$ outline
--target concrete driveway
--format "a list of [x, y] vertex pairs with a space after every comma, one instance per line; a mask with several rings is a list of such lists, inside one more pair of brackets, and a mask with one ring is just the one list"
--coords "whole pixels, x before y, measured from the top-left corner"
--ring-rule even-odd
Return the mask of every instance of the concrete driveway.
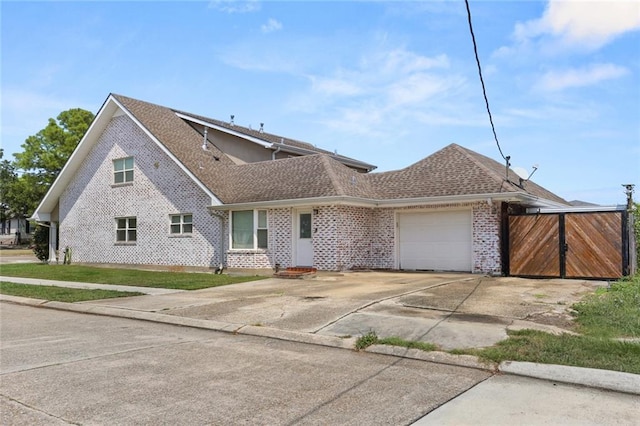
[[507, 337], [507, 329], [533, 328], [553, 332], [571, 331], [572, 323], [568, 308], [586, 294], [607, 283], [581, 280], [537, 280], [456, 274], [379, 272], [348, 272], [344, 273], [324, 273], [310, 279], [300, 280], [271, 279], [189, 292], [85, 302], [90, 305], [96, 305], [222, 322], [241, 328], [245, 326], [258, 326], [305, 333], [342, 337], [355, 337], [374, 330], [379, 337], [397, 336], [407, 339], [431, 342], [446, 350], [450, 349], [490, 346]]

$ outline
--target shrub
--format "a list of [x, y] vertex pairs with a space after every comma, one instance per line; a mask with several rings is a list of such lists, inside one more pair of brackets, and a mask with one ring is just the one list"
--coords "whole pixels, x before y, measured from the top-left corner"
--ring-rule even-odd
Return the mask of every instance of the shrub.
[[39, 225], [35, 229], [33, 236], [32, 246], [34, 254], [41, 261], [46, 263], [49, 258], [49, 228]]

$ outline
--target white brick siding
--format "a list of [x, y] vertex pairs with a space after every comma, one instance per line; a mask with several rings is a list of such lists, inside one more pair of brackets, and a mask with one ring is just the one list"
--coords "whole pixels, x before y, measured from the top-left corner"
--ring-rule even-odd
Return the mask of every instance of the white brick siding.
[[481, 273], [498, 274], [502, 271], [500, 234], [501, 214], [500, 204], [477, 203], [473, 205], [473, 273]]
[[[68, 246], [73, 249], [73, 262], [198, 266], [203, 267], [217, 266], [220, 262], [220, 245], [222, 230], [220, 217], [209, 213], [210, 198], [136, 125], [126, 115], [113, 118], [61, 196], [59, 205], [60, 227], [60, 249]], [[137, 243], [130, 245], [120, 245], [115, 242], [115, 217], [137, 217]], [[134, 183], [113, 187], [113, 159], [121, 158], [134, 156]], [[189, 236], [170, 236], [169, 214], [188, 213], [193, 214], [193, 233]]]

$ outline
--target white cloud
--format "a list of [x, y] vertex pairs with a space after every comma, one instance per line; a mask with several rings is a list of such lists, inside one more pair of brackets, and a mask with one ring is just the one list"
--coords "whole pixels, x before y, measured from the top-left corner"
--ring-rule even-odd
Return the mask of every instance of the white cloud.
[[280, 30], [282, 29], [282, 24], [278, 21], [276, 19], [270, 18], [267, 22], [267, 23], [262, 25], [260, 30], [264, 33], [268, 33]]
[[588, 67], [577, 69], [571, 69], [560, 71], [550, 71], [544, 74], [540, 79], [537, 85], [538, 88], [545, 91], [559, 91], [568, 88], [589, 86], [597, 84], [602, 81], [619, 78], [625, 75], [629, 72], [626, 68], [612, 64], [595, 64]]
[[[458, 95], [466, 80], [458, 74], [449, 70], [450, 62], [446, 54], [432, 57], [423, 56], [403, 48], [395, 47], [391, 49], [381, 48], [373, 52], [364, 53], [353, 66], [340, 68], [325, 75], [315, 75], [307, 76], [311, 83], [311, 89], [305, 94], [297, 94], [295, 101], [295, 107], [303, 106], [306, 111], [318, 113], [317, 121], [331, 129], [364, 137], [387, 138], [391, 140], [398, 137], [406, 122], [427, 122], [425, 118], [433, 115], [436, 105], [441, 106], [449, 98]], [[449, 117], [442, 113], [434, 120], [447, 124], [465, 121], [452, 112], [453, 116]]]
[[258, 11], [261, 9], [261, 3], [257, 0], [211, 0], [209, 4], [209, 8], [219, 10], [228, 13], [250, 13]]
[[636, 0], [594, 1], [550, 0], [542, 17], [538, 19], [516, 24], [514, 36], [521, 43], [540, 36], [549, 35], [559, 38], [563, 43], [574, 46], [582, 46], [590, 48], [597, 48], [609, 42], [615, 38], [627, 32], [640, 30], [640, 3]]
[[462, 83], [461, 79], [453, 79], [431, 74], [419, 73], [412, 74], [393, 83], [387, 88], [387, 95], [392, 105], [397, 106], [401, 106], [421, 103], [423, 101], [433, 97], [446, 91], [451, 87]]
[[342, 78], [327, 78], [315, 76], [309, 76], [312, 83], [311, 91], [327, 96], [352, 96], [360, 94], [365, 90], [355, 82], [346, 80]]
[[449, 60], [447, 55], [443, 54], [433, 57], [425, 57], [403, 49], [395, 49], [388, 51], [381, 51], [369, 57], [364, 57], [361, 61], [361, 68], [370, 68], [377, 67], [381, 73], [388, 74], [406, 74], [414, 72], [424, 71], [436, 68], [449, 68]]

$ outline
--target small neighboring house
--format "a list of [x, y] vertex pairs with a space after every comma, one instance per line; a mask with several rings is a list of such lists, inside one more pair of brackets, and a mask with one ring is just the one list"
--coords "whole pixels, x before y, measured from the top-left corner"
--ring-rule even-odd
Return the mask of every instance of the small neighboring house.
[[[344, 270], [358, 268], [459, 271], [479, 273], [502, 273], [501, 226], [508, 210], [523, 207], [565, 207], [566, 201], [532, 182], [521, 183], [517, 175], [499, 163], [454, 143], [404, 169], [372, 174], [373, 165], [317, 148], [310, 144], [267, 133], [263, 128], [252, 129], [237, 125], [113, 94], [109, 95], [89, 129], [32, 217], [50, 227], [51, 248], [72, 247], [75, 262], [152, 265], [177, 265], [211, 268], [263, 268], [307, 266], [323, 270]], [[51, 260], [55, 260], [56, 250], [51, 250]]]
[[2, 238], [2, 243], [4, 244], [8, 243], [13, 244], [17, 243], [18, 233], [21, 241], [27, 241], [31, 236], [31, 227], [29, 221], [25, 218], [8, 217], [4, 220], [0, 220], [0, 235]]

